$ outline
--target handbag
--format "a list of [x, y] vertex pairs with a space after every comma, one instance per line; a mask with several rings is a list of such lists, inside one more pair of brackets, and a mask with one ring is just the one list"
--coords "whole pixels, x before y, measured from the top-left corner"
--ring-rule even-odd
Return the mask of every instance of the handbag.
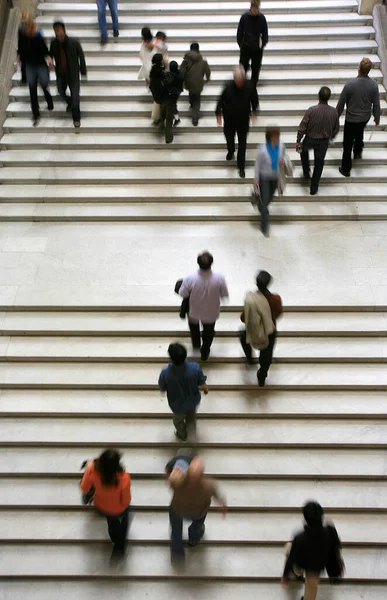
[[252, 206], [260, 211], [262, 201], [261, 198], [260, 189], [253, 186], [250, 199]]

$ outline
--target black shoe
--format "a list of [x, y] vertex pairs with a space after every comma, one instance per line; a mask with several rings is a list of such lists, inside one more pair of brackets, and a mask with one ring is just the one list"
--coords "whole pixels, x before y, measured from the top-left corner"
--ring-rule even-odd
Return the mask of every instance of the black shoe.
[[350, 178], [350, 172], [347, 172], [342, 169], [342, 166], [341, 168], [340, 166], [339, 171], [343, 176], [348, 178], [349, 176]]
[[239, 169], [239, 175], [241, 178], [245, 178], [246, 176], [245, 174], [245, 170], [243, 169]]
[[185, 443], [186, 443], [187, 439], [187, 434], [184, 436], [180, 436], [176, 429], [174, 433], [175, 435], [175, 436], [180, 442]]
[[306, 174], [304, 173], [303, 175], [303, 179], [306, 180], [310, 180], [311, 177], [310, 174]]
[[39, 114], [38, 116], [33, 117], [32, 122], [33, 127], [37, 127], [39, 123], [41, 118]]
[[264, 387], [265, 385], [266, 376], [263, 376], [259, 370], [257, 374], [257, 378], [259, 387]]
[[261, 230], [262, 234], [266, 237], [269, 237], [269, 227], [268, 225], [266, 226], [261, 226]]
[[233, 160], [234, 156], [234, 153], [232, 152], [228, 152], [226, 156], [226, 160], [229, 161]]
[[358, 154], [354, 154], [354, 159], [360, 159], [358, 160], [362, 159], [362, 153], [356, 153]]
[[102, 46], [107, 44], [108, 43], [108, 39], [106, 38], [102, 38], [101, 36], [100, 43]]
[[116, 38], [120, 37], [119, 36], [119, 30], [115, 30], [113, 33], [113, 37]]
[[203, 525], [202, 529], [198, 538], [199, 539], [193, 540], [189, 539], [188, 544], [190, 547], [195, 547], [200, 542], [204, 535], [205, 531], [205, 525]]
[[81, 122], [79, 121], [74, 121], [74, 127], [76, 128], [80, 128], [81, 124]]
[[192, 125], [195, 127], [199, 126], [198, 125], [198, 120], [192, 120]]
[[210, 350], [207, 351], [209, 352], [203, 352], [202, 348], [201, 350], [201, 360], [203, 361], [207, 361], [210, 354]]
[[169, 140], [165, 140], [166, 144], [169, 144], [173, 142], [173, 138]]
[[115, 545], [114, 547], [111, 554], [110, 560], [110, 564], [114, 565], [125, 558], [125, 549], [117, 548]]
[[310, 190], [310, 195], [312, 195], [312, 196], [317, 194], [318, 192], [318, 187], [311, 187]]
[[176, 118], [178, 119], [175, 119], [173, 123], [173, 127], [174, 127], [178, 126], [181, 122], [180, 118]]
[[55, 108], [54, 107], [53, 101], [51, 97], [50, 96], [47, 100], [47, 107], [49, 111], [51, 111]]

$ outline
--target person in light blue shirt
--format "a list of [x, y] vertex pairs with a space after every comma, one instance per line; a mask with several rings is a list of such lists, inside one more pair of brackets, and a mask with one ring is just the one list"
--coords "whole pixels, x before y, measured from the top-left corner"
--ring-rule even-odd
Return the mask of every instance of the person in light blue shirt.
[[176, 429], [175, 434], [180, 441], [185, 442], [188, 437], [188, 428], [195, 434], [196, 426], [196, 411], [201, 399], [201, 391], [208, 394], [208, 386], [206, 382], [207, 377], [203, 373], [199, 363], [187, 361], [187, 349], [181, 344], [177, 342], [169, 345], [168, 352], [171, 359], [171, 363], [161, 371], [158, 383], [160, 390], [167, 393], [168, 402], [173, 414], [173, 422]]

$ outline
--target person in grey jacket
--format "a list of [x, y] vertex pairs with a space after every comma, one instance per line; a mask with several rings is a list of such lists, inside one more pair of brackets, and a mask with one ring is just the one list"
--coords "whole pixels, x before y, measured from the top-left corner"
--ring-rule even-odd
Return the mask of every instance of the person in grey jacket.
[[344, 86], [337, 105], [337, 112], [340, 117], [346, 104], [346, 114], [344, 130], [343, 149], [343, 153], [341, 166], [339, 170], [342, 175], [346, 177], [350, 176], [352, 165], [352, 150], [356, 159], [361, 159], [364, 145], [364, 130], [370, 118], [372, 113], [374, 117], [375, 125], [378, 126], [380, 122], [380, 107], [379, 88], [377, 82], [369, 77], [369, 73], [374, 64], [367, 58], [363, 58], [359, 65], [358, 76], [350, 81]]
[[190, 47], [190, 51], [185, 54], [181, 67], [181, 72], [184, 77], [184, 84], [189, 93], [189, 100], [192, 111], [192, 123], [195, 127], [198, 125], [200, 113], [201, 95], [205, 83], [209, 81], [211, 73], [210, 68], [206, 60], [204, 60], [199, 50], [199, 43], [193, 42]]
[[258, 194], [259, 199], [258, 204], [258, 209], [261, 214], [261, 230], [264, 235], [268, 235], [269, 227], [269, 205], [272, 200], [278, 185], [279, 169], [284, 162], [286, 153], [285, 145], [280, 141], [280, 131], [279, 127], [269, 127], [266, 128], [266, 142], [257, 148], [255, 168], [254, 188]]

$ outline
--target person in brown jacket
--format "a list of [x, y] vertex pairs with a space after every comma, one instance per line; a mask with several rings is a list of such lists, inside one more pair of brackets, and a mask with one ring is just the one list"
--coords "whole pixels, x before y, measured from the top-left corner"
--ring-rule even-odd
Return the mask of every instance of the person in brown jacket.
[[204, 60], [199, 50], [199, 45], [197, 42], [193, 42], [190, 47], [190, 51], [185, 54], [181, 67], [181, 72], [184, 77], [184, 84], [189, 93], [189, 100], [192, 111], [192, 123], [195, 127], [198, 125], [200, 113], [201, 95], [204, 85], [210, 80], [211, 70], [206, 60]]
[[223, 509], [224, 515], [228, 511], [225, 500], [220, 493], [217, 482], [213, 479], [204, 476], [204, 462], [201, 458], [191, 455], [188, 450], [180, 450], [174, 458], [167, 463], [165, 470], [168, 482], [174, 493], [169, 510], [169, 516], [171, 528], [171, 561], [184, 559], [185, 555], [182, 533], [183, 519], [188, 519], [192, 521], [188, 530], [189, 536], [189, 546], [196, 546], [203, 537], [205, 530], [205, 520], [213, 497]]

